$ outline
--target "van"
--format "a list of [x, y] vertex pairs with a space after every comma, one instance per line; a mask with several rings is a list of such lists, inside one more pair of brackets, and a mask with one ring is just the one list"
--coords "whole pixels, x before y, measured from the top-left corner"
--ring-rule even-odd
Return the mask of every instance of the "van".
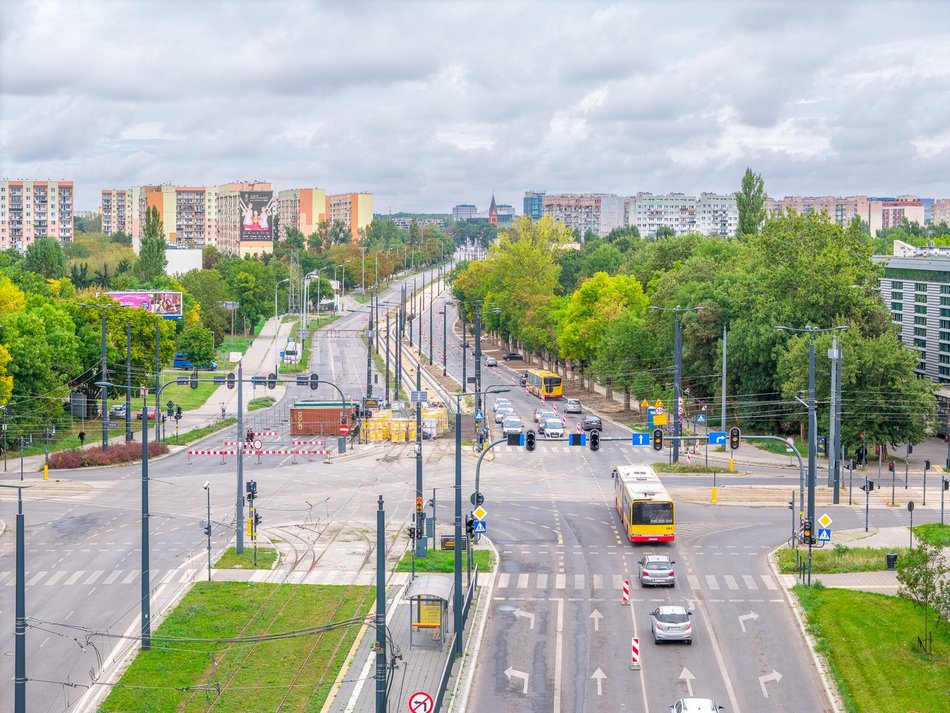
[[[179, 369], [191, 370], [196, 368], [186, 357], [183, 352], [175, 352], [173, 367]], [[215, 370], [219, 367], [215, 361], [211, 361], [209, 365], [203, 365], [196, 367], [199, 369]]]

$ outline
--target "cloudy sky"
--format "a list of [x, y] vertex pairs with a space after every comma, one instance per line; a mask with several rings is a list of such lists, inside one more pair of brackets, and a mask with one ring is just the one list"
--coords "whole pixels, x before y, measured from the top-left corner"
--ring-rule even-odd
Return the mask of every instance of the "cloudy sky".
[[950, 2], [724, 0], [615, 2], [417, 1], [195, 0], [4, 0], [0, 5], [0, 178], [74, 179], [79, 209], [97, 208], [101, 188], [168, 182], [180, 185], [212, 185], [238, 179], [270, 180], [276, 189], [315, 186], [334, 192], [373, 191], [376, 210], [449, 212], [455, 203], [471, 202], [484, 211], [492, 193], [521, 212], [523, 192], [735, 191], [746, 165], [763, 174], [770, 195], [826, 193], [950, 197]]

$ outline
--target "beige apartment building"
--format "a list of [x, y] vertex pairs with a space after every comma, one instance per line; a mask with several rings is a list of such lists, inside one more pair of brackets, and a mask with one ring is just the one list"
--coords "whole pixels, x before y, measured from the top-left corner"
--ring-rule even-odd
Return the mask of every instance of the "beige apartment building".
[[781, 199], [766, 198], [765, 207], [768, 214], [772, 215], [784, 212], [789, 208], [798, 214], [826, 213], [833, 222], [843, 228], [848, 226], [854, 218], [858, 217], [867, 222], [869, 205], [867, 196], [850, 196], [846, 197], [826, 196], [787, 196]]
[[931, 219], [932, 224], [938, 225], [942, 223], [946, 223], [950, 226], [950, 199], [936, 199], [933, 204], [932, 208]]
[[216, 186], [216, 213], [217, 247], [223, 253], [242, 257], [246, 255], [259, 256], [272, 252], [274, 233], [274, 216], [278, 215], [278, 199], [274, 194], [270, 182], [234, 182]]
[[352, 242], [357, 242], [360, 238], [360, 231], [364, 229], [373, 221], [373, 193], [345, 193], [344, 194], [332, 195], [327, 198], [327, 212], [330, 223], [340, 221], [348, 226]]
[[72, 181], [34, 181], [26, 180], [14, 181], [2, 180], [0, 184], [0, 249], [14, 248], [24, 250], [39, 237], [50, 237], [67, 243], [73, 239], [74, 186]]
[[542, 198], [542, 215], [549, 215], [558, 223], [576, 231], [582, 239], [588, 230], [599, 236], [607, 235], [610, 231], [623, 225], [624, 207], [624, 198], [613, 194], [545, 194]]
[[131, 236], [131, 224], [128, 199], [129, 191], [120, 189], [106, 189], [101, 191], [101, 202], [102, 230], [107, 235], [112, 235], [120, 232]]
[[320, 223], [327, 220], [328, 209], [326, 191], [318, 188], [301, 188], [283, 190], [279, 192], [279, 220], [280, 238], [286, 237], [285, 228], [298, 230], [305, 238], [316, 231]]

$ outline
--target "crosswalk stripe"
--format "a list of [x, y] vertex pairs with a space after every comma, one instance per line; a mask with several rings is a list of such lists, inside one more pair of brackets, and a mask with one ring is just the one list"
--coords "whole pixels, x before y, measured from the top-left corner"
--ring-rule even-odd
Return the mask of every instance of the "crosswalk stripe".
[[547, 573], [540, 573], [537, 577], [537, 587], [540, 589], [545, 589], [547, 586]]
[[576, 574], [574, 578], [575, 579], [574, 586], [575, 589], [583, 589], [585, 585], [584, 582], [586, 577], [582, 574]]
[[726, 574], [728, 575], [722, 575], [729, 590], [738, 590], [738, 584], [734, 576]]
[[26, 582], [26, 586], [33, 586], [43, 578], [48, 572], [46, 571], [40, 571], [34, 575], [31, 579]]
[[45, 582], [45, 586], [51, 586], [56, 584], [61, 578], [65, 576], [66, 572], [61, 570], [61, 571], [54, 572], [52, 576]]
[[66, 586], [70, 586], [76, 583], [86, 572], [81, 570], [76, 572], [68, 578], [64, 584]]
[[599, 589], [603, 589], [603, 575], [597, 574], [593, 574], [592, 579], [593, 589], [597, 590]]
[[759, 575], [768, 590], [775, 590], [778, 588], [771, 576], [767, 575]]
[[555, 589], [564, 589], [566, 582], [566, 574], [557, 574], [555, 578]]
[[691, 589], [698, 590], [700, 586], [699, 580], [697, 576], [692, 574], [688, 574], [687, 577]]
[[517, 589], [526, 589], [528, 585], [529, 576], [526, 572], [522, 574], [519, 574], [518, 578]]
[[161, 584], [166, 584], [174, 577], [175, 570], [170, 569], [163, 578], [158, 582]]
[[500, 573], [499, 576], [497, 586], [500, 588], [506, 588], [508, 585], [510, 574], [508, 573]]
[[708, 587], [712, 590], [719, 590], [719, 585], [714, 575], [705, 575]]
[[747, 588], [751, 590], [757, 590], [758, 588], [753, 577], [750, 575], [742, 575], [743, 580]]
[[103, 584], [106, 585], [112, 584], [121, 574], [121, 570], [115, 570], [109, 574], [104, 581]]
[[[8, 576], [12, 574], [11, 572], [7, 572], [3, 571], [5, 572], [0, 572], [0, 583], [2, 583], [3, 579]], [[12, 579], [11, 582], [13, 581]]]
[[135, 570], [131, 570], [121, 582], [123, 584], [130, 584], [136, 577], [139, 573]]
[[613, 575], [613, 590], [620, 590], [622, 587], [623, 575]]
[[84, 585], [90, 585], [94, 583], [104, 572], [103, 570], [95, 570], [90, 576], [84, 583]]

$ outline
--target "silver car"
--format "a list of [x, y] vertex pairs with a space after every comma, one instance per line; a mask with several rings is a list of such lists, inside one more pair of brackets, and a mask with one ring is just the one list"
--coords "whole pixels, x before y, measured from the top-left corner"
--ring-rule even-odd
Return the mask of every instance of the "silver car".
[[541, 423], [541, 431], [546, 439], [563, 438], [564, 434], [563, 425], [560, 419], [546, 418]]
[[638, 561], [638, 578], [642, 586], [658, 585], [675, 587], [675, 574], [673, 566], [675, 562], [666, 555], [646, 555]]
[[703, 698], [685, 698], [678, 701], [669, 707], [670, 713], [718, 713], [724, 710], [723, 706], [717, 705], [713, 699]]
[[494, 400], [492, 409], [495, 413], [502, 406], [512, 406], [510, 399], [506, 398], [498, 398]]
[[582, 408], [580, 400], [575, 398], [570, 398], [566, 400], [564, 411], [567, 413], [582, 413]]
[[516, 415], [513, 407], [509, 405], [504, 405], [497, 408], [494, 417], [495, 423], [502, 423], [505, 419], [505, 417], [512, 415]]
[[667, 605], [656, 608], [651, 614], [651, 627], [655, 643], [658, 644], [662, 641], [684, 641], [688, 644], [692, 644], [692, 631], [691, 614], [681, 605]]
[[513, 415], [509, 415], [504, 418], [502, 430], [505, 435], [516, 434], [522, 433], [524, 429], [521, 419], [517, 416]]

